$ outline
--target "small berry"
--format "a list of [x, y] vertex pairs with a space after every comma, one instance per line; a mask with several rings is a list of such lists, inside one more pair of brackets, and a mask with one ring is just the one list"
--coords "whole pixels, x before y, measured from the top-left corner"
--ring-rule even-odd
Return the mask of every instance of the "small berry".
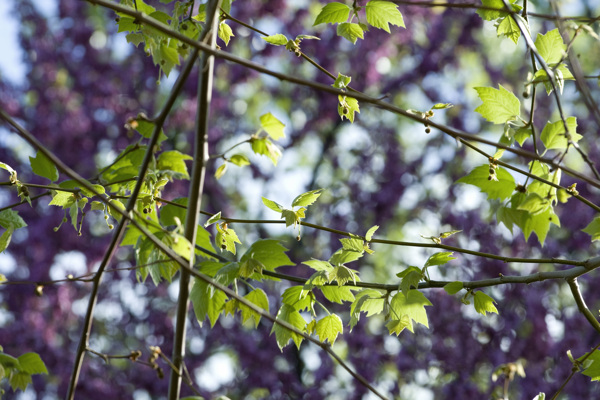
[[428, 134], [432, 131], [431, 130], [428, 126], [425, 130], [425, 133]]

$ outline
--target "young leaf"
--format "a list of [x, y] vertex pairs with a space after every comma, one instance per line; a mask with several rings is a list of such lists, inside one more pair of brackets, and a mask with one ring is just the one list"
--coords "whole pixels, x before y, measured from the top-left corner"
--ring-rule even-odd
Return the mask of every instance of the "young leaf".
[[514, 179], [511, 174], [501, 167], [496, 168], [495, 172], [496, 174], [497, 180], [489, 180], [490, 174], [489, 170], [490, 168], [488, 164], [485, 164], [476, 168], [467, 175], [456, 182], [471, 184], [477, 186], [480, 190], [488, 195], [488, 199], [498, 199], [503, 200], [511, 196], [515, 189], [516, 185]]
[[278, 240], [268, 239], [261, 239], [252, 244], [240, 259], [240, 263], [250, 259], [258, 261], [268, 270], [272, 271], [279, 267], [284, 266], [295, 265], [285, 253], [288, 249], [281, 245]]
[[339, 89], [344, 89], [349, 85], [351, 81], [351, 77], [339, 73], [332, 86]]
[[[269, 308], [269, 303], [268, 298], [265, 292], [261, 289], [255, 289], [243, 297], [252, 303], [268, 312]], [[240, 303], [238, 306], [241, 311], [242, 322], [246, 322], [250, 317], [254, 323], [254, 327], [257, 328], [261, 318], [260, 314], [246, 306]]]
[[[278, 313], [276, 319], [286, 322], [303, 332], [307, 323], [296, 309], [286, 304], [283, 304]], [[290, 330], [274, 322], [271, 333], [275, 332], [277, 344], [282, 351], [287, 344], [291, 338], [299, 350], [303, 337], [297, 333]]]
[[219, 212], [210, 217], [206, 223], [205, 222], [204, 227], [207, 227], [217, 222], [221, 219], [221, 211], [219, 211]]
[[215, 173], [215, 178], [218, 179], [219, 179], [226, 173], [228, 164], [226, 161], [224, 164], [220, 165], [217, 169]]
[[351, 9], [348, 5], [335, 2], [324, 5], [321, 11], [317, 17], [313, 26], [315, 26], [324, 23], [332, 23], [330, 24], [340, 23], [344, 22], [348, 20]]
[[11, 209], [6, 209], [0, 212], [0, 226], [6, 229], [17, 229], [22, 228], [27, 226], [26, 222], [18, 214], [18, 212]]
[[211, 327], [213, 328], [224, 308], [227, 297], [221, 290], [213, 290], [212, 297], [209, 289], [209, 284], [199, 279], [195, 279], [190, 294], [190, 298], [195, 314], [201, 327], [207, 315], [211, 323]]
[[302, 262], [302, 264], [304, 264], [317, 271], [324, 271], [328, 272], [332, 270], [334, 268], [333, 267], [329, 262], [320, 260], [313, 259], [306, 261]]
[[335, 314], [331, 314], [323, 318], [317, 322], [315, 329], [320, 341], [324, 342], [329, 341], [330, 345], [334, 343], [338, 335], [339, 334], [343, 333], [343, 325], [340, 317]]
[[267, 136], [262, 138], [251, 138], [251, 145], [252, 149], [255, 154], [264, 155], [268, 157], [272, 161], [274, 165], [277, 165], [278, 161], [281, 156], [281, 150], [274, 144], [271, 141]]
[[495, 301], [489, 296], [481, 291], [476, 291], [478, 292], [473, 293], [475, 310], [479, 313], [485, 316], [489, 313], [494, 313], [498, 314], [498, 311], [494, 305]]
[[287, 44], [289, 40], [285, 35], [281, 34], [275, 34], [277, 35], [272, 35], [264, 37], [262, 37], [262, 39], [271, 44], [279, 46]]
[[497, 27], [497, 36], [504, 36], [512, 40], [517, 45], [521, 32], [515, 20], [511, 15], [507, 15], [507, 16], [503, 18]]
[[296, 310], [299, 311], [312, 308], [312, 304], [314, 300], [314, 296], [308, 295], [309, 291], [303, 290], [303, 286], [292, 286], [284, 291], [282, 295], [282, 302], [292, 307]]
[[346, 96], [341, 96], [341, 94], [338, 98], [338, 113], [342, 119], [347, 118], [350, 122], [354, 122], [356, 112], [360, 113], [359, 101], [354, 98]]
[[360, 313], [365, 312], [367, 317], [381, 313], [384, 308], [385, 300], [381, 292], [374, 289], [363, 289], [355, 295], [355, 299], [351, 306], [350, 315], [351, 313], [350, 329], [357, 324], [360, 318]]
[[344, 302], [352, 302], [356, 299], [352, 291], [357, 289], [349, 286], [321, 286], [320, 289], [325, 297], [330, 301], [334, 303], [342, 304]]
[[358, 277], [358, 272], [347, 267], [342, 265], [336, 267], [331, 271], [329, 272], [328, 276], [329, 282], [337, 281], [338, 285], [342, 286], [351, 281], [356, 284], [357, 280], [361, 280]]
[[267, 199], [264, 197], [262, 197], [263, 204], [266, 206], [270, 209], [277, 212], [281, 212], [284, 210], [282, 206], [279, 204], [271, 200]]
[[292, 203], [292, 207], [302, 206], [306, 207], [313, 204], [318, 198], [321, 194], [323, 190], [324, 189], [316, 189], [318, 190], [313, 190], [302, 194], [298, 196], [294, 199]]
[[382, 29], [390, 34], [389, 24], [390, 24], [405, 28], [405, 26], [402, 15], [398, 10], [398, 6], [394, 3], [387, 1], [373, 0], [368, 2], [365, 8], [366, 12], [367, 22], [371, 25], [377, 28]]
[[63, 209], [71, 207], [76, 202], [76, 198], [74, 194], [70, 192], [60, 191], [56, 191], [56, 193], [53, 197], [49, 204], [49, 205], [53, 205], [58, 206], [63, 208]]
[[600, 240], [600, 217], [597, 217], [587, 225], [582, 231], [590, 235], [592, 241]]
[[566, 49], [563, 39], [558, 29], [555, 29], [548, 32], [544, 35], [538, 34], [535, 41], [535, 45], [539, 53], [549, 66], [553, 66], [562, 60]]
[[452, 260], [456, 259], [456, 257], [452, 257], [453, 252], [439, 252], [434, 254], [429, 257], [425, 264], [425, 267], [445, 264], [446, 263]]
[[425, 308], [425, 306], [431, 306], [432, 304], [420, 291], [413, 289], [408, 291], [407, 295], [398, 292], [392, 299], [390, 303], [391, 310], [390, 315], [392, 319], [399, 320], [406, 314], [410, 319], [410, 325], [406, 326], [410, 331], [414, 333], [412, 321], [416, 322], [428, 327], [428, 320]]
[[[558, 121], [553, 123], [548, 122], [545, 126], [540, 136], [541, 139], [547, 149], [559, 149], [563, 150], [567, 148], [568, 144], [568, 140], [565, 136], [565, 129], [562, 121]], [[571, 139], [576, 144], [582, 137], [582, 136], [576, 133], [577, 121], [575, 117], [569, 117], [567, 120], [567, 125]]]
[[364, 33], [362, 29], [359, 24], [343, 22], [343, 23], [338, 24], [337, 29], [337, 35], [343, 37], [348, 40], [354, 44], [356, 43], [357, 39], [364, 39]]
[[459, 281], [456, 281], [446, 284], [443, 288], [448, 294], [453, 295], [463, 289], [463, 282]]
[[[499, 18], [504, 17], [508, 15], [508, 13], [505, 9], [505, 5], [503, 0], [482, 0], [482, 4], [484, 8], [478, 9], [477, 12], [484, 20], [491, 21], [495, 20]], [[518, 11], [523, 7], [513, 4], [517, 0], [509, 0], [513, 11]], [[491, 8], [497, 10], [490, 10], [486, 8]]]
[[284, 124], [269, 112], [265, 114], [260, 117], [261, 126], [273, 140], [277, 140], [286, 136], [283, 130], [286, 124]]
[[490, 87], [476, 87], [475, 89], [483, 102], [484, 103], [474, 110], [479, 113], [487, 120], [496, 124], [503, 124], [509, 121], [516, 120], [520, 114], [520, 102], [516, 96], [511, 92], [507, 90], [500, 84], [498, 90]]
[[35, 158], [33, 157], [29, 157], [30, 162], [33, 172], [37, 175], [49, 179], [52, 183], [58, 180], [59, 175], [57, 167], [40, 151], [38, 151]]
[[232, 228], [225, 228], [221, 227], [221, 223], [216, 225], [218, 233], [215, 238], [216, 245], [222, 249], [230, 252], [235, 255], [236, 251], [235, 243], [242, 244], [235, 232]]
[[437, 103], [433, 106], [432, 106], [431, 110], [444, 109], [446, 109], [454, 107], [455, 106], [451, 103]]
[[408, 315], [403, 315], [398, 319], [393, 319], [386, 323], [385, 327], [387, 327], [390, 334], [395, 334], [398, 336], [404, 329], [409, 328], [412, 332], [412, 321]]
[[[582, 374], [590, 377], [592, 382], [595, 381], [600, 381], [600, 350], [595, 350], [590, 356], [586, 358], [583, 365], [584, 367]], [[586, 352], [582, 357], [578, 358], [578, 361], [582, 361], [587, 354]]]
[[251, 164], [249, 160], [245, 155], [239, 154], [235, 154], [230, 157], [229, 161], [237, 166], [242, 167]]
[[20, 371], [24, 372], [31, 375], [34, 374], [48, 374], [48, 371], [45, 365], [40, 356], [36, 353], [30, 352], [31, 353], [26, 353], [18, 357], [18, 361], [20, 366]]
[[224, 41], [226, 46], [229, 44], [231, 37], [235, 36], [231, 28], [225, 21], [221, 21], [218, 28], [218, 35], [220, 39]]
[[354, 238], [344, 238], [339, 240], [342, 244], [342, 249], [362, 253], [364, 250], [364, 242], [362, 239]]
[[398, 277], [403, 278], [399, 286], [400, 289], [405, 296], [408, 296], [409, 290], [413, 288], [417, 289], [419, 284], [423, 277], [423, 272], [419, 267], [411, 266], [397, 275]]
[[185, 162], [185, 160], [192, 160], [194, 157], [178, 152], [180, 151], [173, 150], [171, 151], [166, 151], [160, 154], [157, 160], [157, 169], [162, 171], [169, 172], [177, 179], [184, 179], [188, 180], [189, 176]]
[[369, 229], [365, 235], [366, 242], [367, 241], [371, 241], [372, 237], [379, 227], [377, 224]]

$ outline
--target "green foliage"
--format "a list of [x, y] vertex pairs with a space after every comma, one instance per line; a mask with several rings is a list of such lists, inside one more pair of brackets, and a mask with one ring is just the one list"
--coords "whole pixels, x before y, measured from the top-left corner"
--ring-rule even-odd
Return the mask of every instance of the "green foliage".
[[475, 310], [479, 313], [485, 316], [489, 313], [494, 313], [498, 314], [498, 311], [494, 305], [495, 301], [489, 296], [481, 291], [473, 292]]
[[57, 167], [40, 151], [38, 151], [35, 158], [33, 157], [29, 157], [31, 167], [33, 172], [37, 175], [49, 179], [52, 183], [58, 180], [59, 175]]
[[[283, 304], [276, 317], [278, 320], [286, 322], [301, 331], [304, 331], [306, 324], [305, 320], [295, 308], [287, 304]], [[297, 333], [290, 330], [276, 323], [273, 326], [271, 333], [275, 332], [276, 340], [278, 345], [281, 350], [292, 340], [295, 344], [297, 348], [299, 348], [303, 339], [303, 337]]]
[[327, 341], [331, 344], [334, 343], [338, 335], [343, 333], [343, 326], [342, 321], [339, 316], [335, 314], [331, 314], [319, 320], [316, 324], [315, 330], [319, 338], [323, 342]]
[[446, 292], [451, 295], [458, 293], [459, 291], [463, 289], [463, 282], [459, 281], [455, 281], [447, 284], [443, 287]]
[[581, 367], [583, 368], [582, 374], [586, 376], [590, 377], [592, 382], [596, 381], [600, 381], [600, 350], [594, 350], [591, 354], [587, 353], [581, 357], [576, 360], [580, 363], [582, 363]]
[[488, 199], [497, 199], [504, 200], [511, 196], [516, 187], [515, 181], [511, 174], [501, 167], [497, 167], [495, 170], [496, 179], [490, 179], [490, 166], [485, 164], [471, 171], [467, 176], [461, 178], [456, 182], [461, 183], [471, 184], [478, 187], [482, 192], [487, 194]]
[[511, 92], [507, 90], [500, 84], [498, 90], [490, 87], [476, 87], [475, 89], [483, 103], [483, 104], [476, 108], [475, 111], [481, 114], [487, 120], [496, 124], [503, 124], [509, 121], [513, 121], [518, 119], [520, 115], [520, 102], [516, 96]]
[[26, 353], [16, 358], [3, 352], [2, 351], [2, 347], [0, 345], [0, 380], [7, 378], [10, 385], [13, 390], [14, 391], [18, 390], [25, 391], [28, 385], [32, 383], [32, 375], [44, 374], [48, 374], [48, 371], [43, 361], [37, 353]]
[[225, 306], [228, 296], [220, 290], [209, 290], [212, 286], [200, 279], [194, 279], [194, 283], [190, 292], [190, 300], [193, 306], [196, 317], [201, 327], [202, 325], [207, 316], [213, 328]]
[[[272, 210], [281, 214], [281, 218], [285, 220], [286, 227], [292, 226], [296, 227], [300, 225], [302, 219], [305, 218], [305, 212], [308, 206], [312, 205], [319, 197], [323, 189], [319, 189], [307, 192], [300, 195], [295, 198], [292, 203], [291, 209], [284, 208], [283, 206], [276, 202], [262, 197], [263, 204]], [[295, 207], [301, 207], [296, 210]], [[298, 241], [300, 237], [298, 233]]]
[[[405, 28], [403, 17], [399, 10], [397, 5], [389, 1], [371, 0], [364, 6], [356, 6], [351, 7], [345, 4], [334, 2], [326, 4], [318, 15], [313, 25], [314, 26], [321, 24], [338, 24], [337, 29], [337, 35], [345, 38], [355, 44], [358, 38], [364, 39], [364, 32], [368, 31], [369, 25], [387, 32], [391, 34], [389, 24]], [[366, 14], [366, 24], [361, 22], [358, 14], [364, 7]], [[351, 22], [357, 18], [358, 23]]]
[[27, 225], [23, 219], [19, 216], [17, 211], [8, 209], [6, 210], [0, 211], [0, 226], [5, 229], [5, 230], [0, 237], [0, 252], [4, 252], [8, 246], [11, 240], [13, 234], [15, 230], [26, 227]]
[[552, 123], [548, 122], [545, 126], [540, 136], [540, 138], [547, 149], [560, 149], [562, 150], [567, 149], [570, 141], [576, 143], [583, 137], [576, 133], [577, 122], [575, 117], [570, 117], [566, 119], [568, 130], [568, 139], [565, 133], [565, 125], [562, 120]]
[[425, 307], [433, 304], [418, 290], [410, 289], [407, 294], [397, 293], [390, 302], [390, 311], [389, 315], [390, 321], [386, 324], [391, 334], [394, 333], [398, 335], [405, 328], [414, 333], [413, 321], [428, 327], [428, 320]]
[[590, 235], [592, 241], [600, 240], [600, 217], [597, 217], [589, 223], [582, 231]]

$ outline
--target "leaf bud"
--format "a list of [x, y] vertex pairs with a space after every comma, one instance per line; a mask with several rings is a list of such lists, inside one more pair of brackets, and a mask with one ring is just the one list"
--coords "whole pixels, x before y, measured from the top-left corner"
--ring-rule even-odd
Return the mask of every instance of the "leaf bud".
[[44, 287], [43, 285], [38, 284], [35, 289], [35, 295], [41, 297], [43, 295], [43, 291]]

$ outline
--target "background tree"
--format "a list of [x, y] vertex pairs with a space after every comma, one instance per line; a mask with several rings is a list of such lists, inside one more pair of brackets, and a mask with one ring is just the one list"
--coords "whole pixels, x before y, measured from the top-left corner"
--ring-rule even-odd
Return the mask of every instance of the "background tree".
[[[202, 208], [209, 216], [221, 211], [221, 218], [208, 229], [217, 240], [200, 271], [216, 273], [217, 261], [240, 259], [258, 238], [278, 238], [291, 262], [277, 269], [281, 281], [240, 279], [236, 287], [240, 296], [260, 287], [268, 297], [269, 311], [275, 315], [286, 300], [281, 293], [313, 275], [309, 259], [329, 260], [348, 231], [363, 238], [370, 227], [379, 226], [369, 247], [376, 252], [347, 265], [365, 282], [388, 286], [384, 302], [412, 292], [413, 282], [434, 306], [426, 307], [429, 329], [414, 323], [414, 333], [388, 334], [407, 322], [387, 310], [372, 318], [351, 312], [350, 301], [338, 305], [316, 288], [314, 298], [343, 320], [344, 331], [332, 348], [349, 367], [385, 396], [452, 398], [503, 396], [509, 389], [511, 398], [532, 398], [540, 392], [556, 393], [574, 368], [566, 353], [579, 357], [598, 344], [597, 331], [586, 320], [561, 272], [598, 265], [585, 262], [596, 255], [594, 219], [598, 182], [591, 163], [599, 157], [594, 135], [598, 127], [594, 88], [578, 75], [597, 75], [596, 9], [583, 1], [573, 10], [561, 10], [562, 4], [526, 2], [518, 15], [485, 8], [503, 9], [503, 2], [485, 2], [481, 5], [395, 2], [404, 19], [386, 7], [390, 33], [377, 28], [361, 8], [358, 21], [372, 25], [368, 32], [323, 15], [323, 3], [237, 1], [219, 17], [235, 34], [226, 44], [228, 29], [220, 25], [222, 51], [252, 60], [291, 79], [301, 77], [313, 83], [311, 87], [279, 80], [218, 56], [215, 62], [208, 135], [209, 155]], [[148, 28], [149, 20], [122, 13], [116, 18], [105, 2], [60, 1], [52, 15], [44, 16], [31, 1], [14, 2], [27, 73], [25, 85], [1, 81], [0, 104], [4, 125], [0, 162], [5, 163], [2, 213], [15, 209], [28, 226], [19, 229], [5, 213], [2, 226], [13, 235], [0, 263], [7, 279], [1, 292], [4, 308], [0, 342], [7, 356], [36, 351], [48, 367], [49, 375], [34, 375], [30, 389], [39, 397], [63, 397], [69, 390], [94, 277], [119, 226], [119, 212], [91, 202], [110, 197], [125, 204], [133, 191], [146, 144], [164, 114], [164, 135], [155, 157], [135, 208], [143, 221], [144, 211], [175, 233], [185, 236], [172, 217], [186, 219], [169, 201], [189, 196], [183, 154], [194, 154], [199, 70], [194, 67], [178, 93], [174, 88], [193, 49], [189, 43], [168, 39], [171, 34]], [[167, 397], [169, 378], [160, 379], [159, 367], [168, 376], [171, 368], [164, 358], [172, 359], [179, 282], [176, 266], [149, 260], [150, 241], [142, 242], [130, 228], [100, 282], [89, 344], [75, 391], [78, 398], [133, 396], [141, 399]], [[363, 397], [370, 388], [348, 378], [342, 367], [313, 344], [280, 348], [269, 321], [240, 323], [240, 314], [201, 324], [189, 322], [185, 363], [194, 384], [182, 387], [183, 394], [226, 395], [232, 398]], [[533, 192], [534, 180], [516, 172], [511, 176], [504, 162], [561, 185], [549, 198], [561, 226], [525, 226], [511, 211], [509, 199], [524, 184]], [[24, 127], [71, 168], [91, 183], [104, 185], [105, 197], [75, 190], [81, 183], [49, 191], [49, 183], [69, 180], [62, 168], [57, 179], [45, 159], [20, 139], [17, 124]], [[151, 15], [184, 35], [195, 38], [197, 4], [137, 1], [138, 10], [151, 14], [150, 6], [167, 13]], [[298, 194], [326, 187], [303, 220], [318, 226], [284, 227], [282, 219], [262, 204], [261, 196], [288, 206]], [[584, 375], [577, 373], [561, 392], [572, 398], [594, 398], [598, 388], [588, 380], [596, 375], [587, 363]], [[509, 114], [503, 122], [498, 105], [486, 113], [486, 97], [504, 93], [500, 85], [514, 94], [522, 123]], [[563, 76], [550, 85], [519, 29], [526, 23], [543, 61]], [[263, 140], [278, 120], [286, 124], [282, 158]], [[597, 316], [594, 270], [580, 280], [589, 310]], [[564, 118], [576, 116], [578, 125], [567, 146], [555, 97], [559, 91]], [[513, 146], [500, 157], [495, 146], [457, 140], [451, 133], [464, 130], [478, 139]], [[505, 284], [498, 278], [539, 273], [556, 278], [530, 284]], [[435, 285], [463, 281], [465, 305]], [[240, 239], [236, 256], [218, 249], [232, 228]], [[537, 155], [555, 155], [548, 172], [528, 164]], [[335, 84], [349, 95], [341, 100], [315, 87]], [[427, 268], [427, 279], [418, 271], [438, 252], [453, 251]], [[205, 379], [207, 372], [221, 368], [219, 386]], [[536, 34], [565, 42], [543, 47]], [[417, 110], [400, 116], [381, 105]], [[32, 203], [15, 206], [16, 194], [30, 197]], [[90, 203], [68, 203], [74, 191]], [[553, 150], [547, 139], [554, 128], [558, 144]], [[490, 289], [478, 290], [481, 279], [492, 279]], [[318, 36], [295, 43], [287, 41], [300, 35]], [[328, 314], [316, 303], [317, 322]], [[520, 212], [540, 216], [539, 209], [524, 208]], [[474, 178], [470, 171], [485, 164], [485, 170]], [[468, 147], [469, 142], [486, 152], [485, 157]], [[351, 95], [361, 96], [357, 113]], [[443, 239], [440, 232], [463, 231]], [[509, 95], [504, 108], [516, 108]], [[578, 18], [556, 18], [568, 11]], [[223, 312], [239, 306], [232, 299]], [[539, 208], [543, 199], [526, 203]], [[231, 284], [223, 273], [218, 282]], [[562, 166], [562, 180], [553, 173]]]

